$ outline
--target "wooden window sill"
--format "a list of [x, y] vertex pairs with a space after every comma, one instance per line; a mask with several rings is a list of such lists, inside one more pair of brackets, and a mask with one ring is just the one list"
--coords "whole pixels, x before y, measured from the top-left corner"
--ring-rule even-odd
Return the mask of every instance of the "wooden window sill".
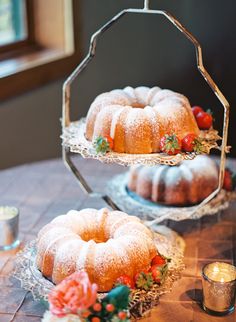
[[55, 61], [71, 56], [70, 54], [66, 55], [63, 50], [57, 49], [43, 49], [29, 48], [25, 54], [14, 57], [0, 61], [0, 79], [11, 76], [16, 74], [36, 67], [42, 65]]
[[34, 88], [64, 76], [70, 73], [75, 68], [79, 61], [80, 57], [75, 54], [70, 55], [63, 52], [63, 50], [57, 49], [42, 49], [40, 50], [34, 50], [29, 53], [14, 58], [6, 59], [0, 62], [0, 100], [3, 100]]

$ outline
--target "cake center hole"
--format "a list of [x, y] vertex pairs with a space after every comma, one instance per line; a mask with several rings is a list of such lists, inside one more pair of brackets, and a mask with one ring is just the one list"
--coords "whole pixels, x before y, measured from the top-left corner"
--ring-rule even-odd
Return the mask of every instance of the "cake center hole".
[[132, 108], [143, 108], [141, 109], [145, 108], [146, 105], [136, 102], [137, 103], [132, 104]]
[[104, 243], [108, 241], [104, 238], [105, 239], [94, 238], [90, 238], [96, 243]]
[[85, 233], [87, 234], [83, 235], [80, 235], [80, 236], [83, 240], [87, 242], [91, 240], [92, 240], [96, 243], [104, 243], [108, 241], [107, 237], [106, 239], [105, 236], [101, 234], [100, 236], [92, 234]]

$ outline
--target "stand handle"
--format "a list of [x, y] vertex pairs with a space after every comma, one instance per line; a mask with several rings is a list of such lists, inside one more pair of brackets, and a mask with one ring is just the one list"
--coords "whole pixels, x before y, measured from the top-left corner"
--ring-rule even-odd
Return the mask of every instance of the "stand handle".
[[149, 10], [149, 0], [144, 0], [144, 8], [142, 9], [146, 10]]

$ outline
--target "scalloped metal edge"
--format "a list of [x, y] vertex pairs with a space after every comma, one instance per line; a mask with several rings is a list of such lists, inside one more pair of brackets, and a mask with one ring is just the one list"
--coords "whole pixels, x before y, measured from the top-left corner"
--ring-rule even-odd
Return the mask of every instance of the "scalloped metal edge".
[[[71, 152], [81, 154], [85, 158], [92, 158], [100, 161], [104, 163], [116, 163], [121, 165], [128, 166], [136, 164], [153, 165], [160, 164], [171, 165], [175, 165], [179, 164], [182, 160], [190, 160], [195, 158], [197, 154], [193, 152], [194, 153], [181, 153], [176, 155], [170, 156], [162, 153], [142, 154], [135, 154], [119, 153], [111, 151], [105, 154], [98, 154], [93, 146], [92, 142], [88, 141], [84, 135], [85, 131], [86, 119], [82, 117], [80, 120], [75, 122], [71, 122], [69, 126], [65, 128], [63, 133], [61, 137], [63, 141], [63, 145], [68, 148], [69, 148]], [[216, 130], [213, 129], [208, 131], [201, 131], [200, 135], [203, 140], [203, 143], [208, 153], [214, 148], [219, 149], [217, 141], [222, 139], [221, 138]]]
[[152, 222], [159, 223], [163, 221], [168, 219], [176, 221], [180, 221], [188, 219], [198, 219], [206, 215], [213, 215], [220, 211], [225, 209], [229, 207], [230, 202], [236, 200], [236, 192], [228, 192], [222, 189], [219, 194], [213, 199], [208, 203], [202, 207], [197, 209], [198, 205], [194, 206], [186, 207], [173, 207], [169, 206], [161, 205], [157, 203], [149, 206], [148, 204], [142, 203], [140, 197], [140, 202], [129, 195], [126, 189], [128, 172], [113, 177], [107, 184], [106, 188], [106, 192], [118, 206], [121, 210], [130, 214], [138, 216], [144, 220], [151, 220], [151, 222], [147, 225], [150, 226]]

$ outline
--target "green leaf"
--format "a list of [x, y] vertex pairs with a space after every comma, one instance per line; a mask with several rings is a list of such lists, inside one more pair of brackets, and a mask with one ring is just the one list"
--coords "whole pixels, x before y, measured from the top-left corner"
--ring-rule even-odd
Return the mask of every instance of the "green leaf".
[[49, 308], [49, 302], [42, 298], [40, 299], [40, 303], [44, 305], [48, 310]]
[[152, 275], [151, 273], [147, 273], [147, 274], [143, 272], [141, 272], [138, 277], [136, 283], [136, 285], [138, 288], [146, 290], [146, 291], [150, 289], [153, 284], [153, 280]]
[[180, 148], [176, 134], [168, 135], [167, 133], [165, 136], [166, 140], [165, 145], [165, 149], [168, 153], [169, 151], [174, 152], [175, 150], [179, 150]]
[[110, 151], [110, 146], [106, 138], [102, 137], [103, 136], [99, 136], [94, 140], [93, 145], [95, 148], [97, 153], [100, 154], [104, 154], [109, 151]]
[[162, 267], [161, 271], [162, 275], [161, 281], [161, 285], [163, 283], [167, 275], [168, 271], [168, 264], [166, 264]]
[[102, 298], [102, 303], [111, 303], [115, 306], [116, 310], [126, 310], [128, 307], [129, 301], [130, 289], [126, 286], [124, 285], [120, 285], [110, 291], [107, 296], [103, 299]]
[[195, 138], [193, 142], [194, 146], [194, 151], [199, 154], [204, 153], [208, 152], [207, 151], [200, 138], [196, 138], [196, 140]]

